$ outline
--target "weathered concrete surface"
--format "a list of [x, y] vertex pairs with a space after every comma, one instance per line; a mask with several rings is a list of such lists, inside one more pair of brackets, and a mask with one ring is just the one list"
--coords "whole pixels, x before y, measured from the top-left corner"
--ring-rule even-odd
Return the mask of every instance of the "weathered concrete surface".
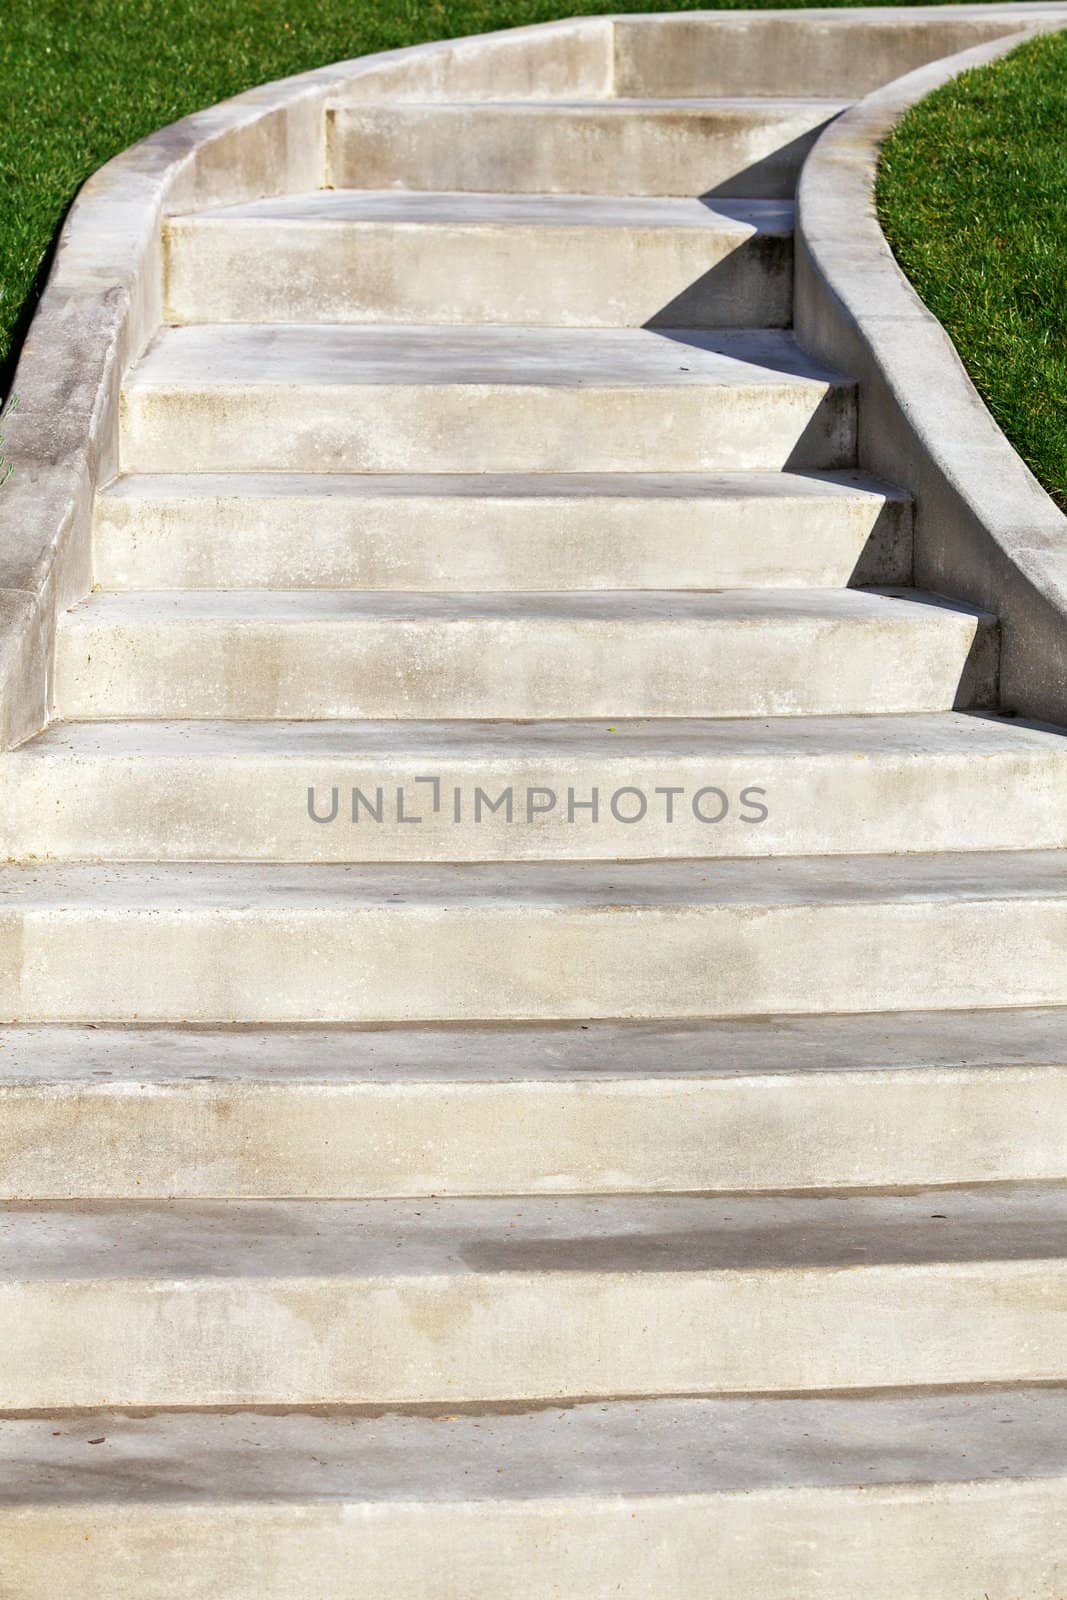
[[517, 472], [722, 471], [849, 466], [854, 454], [855, 416], [852, 383], [807, 359], [788, 333], [742, 330], [724, 332], [280, 324], [276, 325], [202, 325], [164, 330], [125, 381], [122, 396], [121, 461], [126, 472]]
[[74, 1577], [85, 1600], [200, 1600], [205, 1588], [234, 1600], [306, 1600], [310, 1585], [340, 1600], [393, 1600], [399, 1591], [452, 1600], [459, 1586], [488, 1600], [554, 1600], [562, 1592], [610, 1600], [843, 1600], [1018, 1593], [1017, 1575], [1025, 1572], [1027, 1600], [1057, 1600], [1062, 1591], [1064, 1521], [1067, 1517], [1067, 1402], [1061, 1389], [1023, 1389], [958, 1395], [817, 1399], [648, 1400], [513, 1413], [439, 1416], [120, 1414], [1, 1421], [0, 1520], [8, 1578], [26, 1600], [53, 1600]]
[[798, 171], [819, 130], [844, 108], [842, 102], [800, 98], [780, 100], [631, 100], [614, 98], [562, 104], [552, 102], [395, 104], [344, 103], [327, 107], [327, 182], [332, 188], [401, 188], [411, 190], [645, 196], [733, 195], [745, 198], [787, 198], [793, 194]]
[[[324, 175], [323, 106], [329, 101], [409, 97], [424, 103], [440, 97], [551, 96], [572, 100], [609, 95], [613, 83], [624, 93], [685, 93], [679, 73], [719, 63], [725, 76], [706, 82], [703, 90], [795, 94], [802, 63], [817, 73], [801, 87], [845, 99], [872, 86], [874, 73], [896, 73], [975, 39], [975, 31], [1055, 26], [1065, 13], [1054, 5], [1015, 5], [901, 10], [775, 14], [718, 13], [698, 19], [590, 19], [425, 46], [339, 65], [248, 93], [153, 136], [111, 163], [86, 186], [68, 218], [53, 273], [35, 319], [14, 384], [23, 404], [7, 425], [8, 446], [17, 469], [0, 499], [0, 592], [10, 595], [2, 669], [0, 740], [12, 745], [36, 732], [47, 716], [54, 616], [87, 591], [90, 580], [90, 521], [93, 490], [112, 476], [117, 454], [117, 401], [121, 376], [157, 327], [161, 311], [160, 216], [314, 188]], [[652, 29], [663, 42], [651, 52]]]
[[705, 863], [412, 866], [77, 866], [0, 869], [0, 1018], [6, 1021], [430, 1021], [684, 1017], [1067, 1004], [1067, 883], [1060, 851], [995, 854], [730, 860]]
[[[821, 140], [804, 172], [799, 191], [796, 327], [804, 344], [859, 376], [862, 395], [859, 453], [862, 464], [908, 487], [916, 499], [916, 581], [996, 611], [1003, 635], [1002, 705], [1017, 713], [1067, 723], [1067, 520], [1035, 480], [986, 410], [943, 329], [924, 307], [898, 268], [877, 223], [873, 195], [878, 148], [907, 108], [957, 73], [999, 57], [1024, 35], [1017, 35], [925, 67], [864, 100]], [[1040, 26], [1063, 26], [1067, 17], [1045, 13]]]
[[65, 618], [57, 641], [55, 708], [63, 718], [528, 718], [741, 717], [935, 711], [990, 702], [995, 683], [995, 633], [988, 618], [911, 592], [754, 590], [719, 593], [518, 594], [450, 595], [332, 591], [209, 592], [97, 595]]
[[793, 213], [788, 201], [609, 198], [585, 195], [526, 196], [319, 190], [170, 218], [164, 228], [166, 322], [537, 324], [577, 327], [641, 326], [652, 322], [685, 327], [786, 327], [792, 316], [791, 244]]
[[[61, 351], [19, 437], [20, 517], [0, 586], [20, 627], [5, 658], [29, 674], [6, 740], [48, 708], [53, 617], [88, 586], [90, 503], [120, 462], [142, 471], [100, 506], [97, 576], [124, 587], [61, 625], [56, 705], [78, 715], [237, 719], [56, 728], [0, 772], [0, 824], [8, 851], [64, 863], [0, 870], [1, 1406], [52, 1409], [14, 1424], [24, 1499], [0, 1492], [0, 1586], [13, 1600], [414, 1594], [435, 1599], [1062, 1600], [1063, 1467], [1045, 1442], [1063, 1407], [1018, 1386], [1065, 1379], [1067, 905], [1062, 734], [947, 712], [996, 697], [996, 629], [981, 608], [841, 587], [913, 580], [907, 503], [853, 471], [857, 418], [850, 363], [814, 364], [783, 331], [692, 331], [692, 323], [785, 322], [784, 214], [693, 193], [781, 191], [819, 121], [870, 78], [1019, 24], [1019, 8], [937, 12], [602, 19], [400, 53], [265, 90], [150, 141], [66, 237], [38, 329]], [[762, 836], [610, 820], [598, 840], [550, 807], [523, 828], [387, 824], [366, 850], [307, 818], [306, 791], [422, 780], [573, 786], [695, 785], [707, 760], [741, 796], [755, 762], [781, 801]], [[616, 1396], [905, 1386], [928, 1391], [856, 1410], [655, 1408], [622, 1425]], [[363, 1418], [343, 1417], [70, 1420], [70, 1406], [449, 1405], [446, 1417]], [[164, 315], [312, 319], [316, 326], [193, 326], [151, 337]], [[515, 195], [401, 195], [382, 184], [482, 180]], [[360, 193], [309, 198], [327, 174], [327, 125]], [[599, 1399], [540, 1428], [516, 1406], [581, 1394]], [[544, 175], [606, 191], [597, 198], [523, 193]], [[690, 200], [610, 194], [685, 180]], [[992, 1384], [1010, 1384], [1025, 1426], [999, 1410]], [[172, 300], [166, 301], [163, 213], [171, 214]], [[598, 717], [531, 728], [488, 718]], [[743, 711], [773, 721], [678, 724]], [[775, 86], [788, 56], [809, 81]]]
[[1067, 848], [1067, 740], [1058, 731], [986, 717], [945, 714], [747, 720], [526, 723], [492, 722], [101, 722], [57, 724], [0, 767], [0, 860], [417, 861], [693, 858]]
[[896, 1014], [657, 1024], [314, 1029], [53, 1027], [0, 1029], [0, 1191], [6, 1199], [314, 1197], [789, 1190], [1063, 1180], [1067, 1175], [1067, 1009]]
[[1063, 1380], [1067, 1369], [1067, 1184], [917, 1192], [906, 1195], [667, 1197], [149, 1203], [9, 1204], [0, 1246], [0, 1338], [5, 1354], [1, 1399], [5, 1408], [369, 1404], [811, 1390]]
[[712, 27], [707, 12], [624, 16], [614, 18], [614, 92], [620, 96], [759, 95], [772, 96], [809, 95], [854, 100], [930, 61], [1003, 36], [1007, 28], [1057, 13], [1057, 8], [1017, 3], [1009, 8], [981, 5], [880, 10], [748, 12], [735, 17], [734, 26]]
[[96, 498], [94, 525], [94, 577], [103, 590], [152, 589], [332, 588], [460, 591], [760, 588], [843, 588], [851, 581], [902, 585], [911, 581], [911, 501], [875, 480], [847, 471], [838, 473], [426, 475], [263, 474], [162, 474], [122, 477]]
[[347, 63], [348, 70], [332, 91], [335, 96], [357, 100], [497, 100], [501, 98], [528, 100], [597, 98], [611, 95], [614, 70], [614, 19], [610, 16], [579, 18], [442, 41], [434, 45], [403, 48]]

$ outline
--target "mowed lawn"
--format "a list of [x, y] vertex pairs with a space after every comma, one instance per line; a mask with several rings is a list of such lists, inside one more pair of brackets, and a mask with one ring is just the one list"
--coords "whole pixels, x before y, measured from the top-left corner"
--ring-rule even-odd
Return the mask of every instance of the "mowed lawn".
[[916, 107], [903, 119], [883, 150], [878, 185], [879, 218], [897, 256], [922, 298], [949, 332], [964, 363], [996, 420], [1046, 489], [1067, 510], [1067, 32], [1029, 42], [996, 63], [960, 76]]

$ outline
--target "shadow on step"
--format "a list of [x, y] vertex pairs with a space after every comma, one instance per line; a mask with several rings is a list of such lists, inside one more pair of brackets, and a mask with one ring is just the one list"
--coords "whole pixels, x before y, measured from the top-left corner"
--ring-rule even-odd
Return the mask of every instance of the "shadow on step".
[[839, 112], [754, 162], [705, 192], [700, 198], [723, 197], [750, 198], [786, 198], [794, 194], [802, 165], [816, 140]]
[[644, 327], [657, 330], [735, 327], [790, 328], [793, 304], [793, 202], [715, 199], [705, 196], [699, 200], [712, 215], [752, 226], [755, 231], [647, 319]]

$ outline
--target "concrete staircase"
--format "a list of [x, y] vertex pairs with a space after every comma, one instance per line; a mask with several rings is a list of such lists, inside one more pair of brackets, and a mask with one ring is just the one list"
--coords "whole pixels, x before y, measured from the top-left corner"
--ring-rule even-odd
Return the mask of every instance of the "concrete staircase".
[[166, 325], [124, 385], [121, 475], [97, 500], [95, 594], [66, 618], [56, 649], [54, 725], [0, 764], [0, 1194], [0, 1594], [7, 1600], [395, 1600], [1059, 1600], [1067, 1578], [1067, 937], [1067, 740], [997, 713], [997, 637], [993, 619], [912, 589], [909, 503], [855, 469], [855, 386], [809, 360], [790, 335], [792, 190], [802, 157], [839, 102], [765, 99], [338, 104], [328, 110], [329, 189], [170, 218], [164, 228]]

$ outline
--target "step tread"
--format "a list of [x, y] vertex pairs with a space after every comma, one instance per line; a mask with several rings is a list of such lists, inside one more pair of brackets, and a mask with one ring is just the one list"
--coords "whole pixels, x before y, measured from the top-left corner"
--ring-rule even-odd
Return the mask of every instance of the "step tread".
[[616, 1022], [418, 1026], [391, 1025], [283, 1026], [185, 1024], [168, 1027], [47, 1025], [0, 1027], [0, 1084], [7, 1092], [38, 1084], [93, 1089], [110, 1098], [149, 1083], [249, 1084], [459, 1084], [669, 1081], [818, 1075], [1067, 1069], [1067, 1007], [1000, 1010], [796, 1016], [669, 1023]]
[[814, 1271], [1059, 1260], [1067, 1233], [1067, 1184], [993, 1185], [880, 1194], [679, 1196], [664, 1195], [501, 1198], [38, 1201], [8, 1201], [0, 1244], [0, 1282], [45, 1283], [190, 1280], [360, 1279], [562, 1274], [646, 1274]]
[[299, 194], [288, 194], [167, 217], [166, 227], [173, 231], [208, 223], [274, 223], [299, 225], [402, 224], [409, 226], [471, 226], [604, 227], [630, 230], [657, 229], [703, 230], [745, 236], [755, 232], [780, 235], [793, 233], [794, 202], [770, 199], [702, 199], [684, 197], [502, 194], [455, 191], [412, 192], [389, 190], [323, 189]]
[[908, 494], [858, 470], [801, 472], [673, 473], [565, 473], [393, 474], [253, 472], [245, 473], [132, 473], [119, 476], [97, 493], [100, 499], [153, 502], [163, 499], [341, 498], [362, 499], [425, 497], [522, 500], [539, 499], [717, 499], [836, 500], [857, 498], [908, 502]]
[[273, 324], [200, 324], [164, 329], [124, 379], [124, 393], [180, 388], [202, 391], [231, 386], [274, 386], [345, 388], [363, 385], [626, 388], [674, 387], [854, 389], [854, 383], [803, 353], [792, 334], [776, 330], [563, 329], [538, 327], [317, 324]]
[[865, 1396], [614, 1401], [527, 1410], [368, 1414], [343, 1410], [287, 1413], [99, 1412], [0, 1418], [0, 1504], [17, 1507], [46, 1504], [179, 1502], [184, 1505], [257, 1501], [432, 1503], [696, 1495], [813, 1487], [837, 1488], [1059, 1478], [1067, 1475], [1067, 1388], [1024, 1387], [1000, 1390]]
[[721, 759], [855, 758], [869, 760], [1014, 756], [1067, 758], [1067, 734], [1057, 728], [988, 715], [946, 713], [752, 719], [645, 719], [619, 722], [393, 721], [57, 721], [5, 759], [17, 766], [29, 761], [144, 761], [195, 758], [224, 762], [376, 759], [521, 760], [588, 756], [662, 760], [681, 755]]
[[986, 614], [917, 590], [877, 590], [756, 589], [705, 591], [492, 591], [480, 594], [447, 592], [319, 590], [191, 590], [96, 592], [63, 615], [63, 629], [223, 623], [236, 626], [335, 625], [377, 622], [423, 624], [481, 622], [519, 627], [545, 621], [579, 628], [583, 623], [662, 626], [681, 622], [767, 626], [779, 623], [909, 625], [974, 631], [976, 622], [992, 622]]
[[204, 864], [200, 863], [0, 865], [0, 918], [40, 912], [171, 913], [213, 920], [219, 911], [274, 920], [291, 911], [306, 917], [369, 908], [415, 908], [434, 913], [470, 908], [484, 915], [517, 908], [584, 913], [723, 907], [776, 908], [805, 905], [883, 905], [1064, 900], [1067, 896], [1067, 851], [1047, 850], [868, 856], [796, 857], [626, 863], [572, 862], [348, 865]]
[[329, 113], [343, 112], [355, 115], [402, 115], [406, 112], [516, 113], [547, 117], [558, 112], [593, 114], [647, 112], [691, 113], [695, 117], [703, 117], [710, 111], [741, 114], [760, 113], [770, 117], [782, 111], [792, 112], [802, 108], [822, 109], [831, 114], [847, 109], [853, 101], [817, 96], [769, 96], [617, 97], [560, 99], [424, 100], [363, 101], [344, 98], [326, 102]]

